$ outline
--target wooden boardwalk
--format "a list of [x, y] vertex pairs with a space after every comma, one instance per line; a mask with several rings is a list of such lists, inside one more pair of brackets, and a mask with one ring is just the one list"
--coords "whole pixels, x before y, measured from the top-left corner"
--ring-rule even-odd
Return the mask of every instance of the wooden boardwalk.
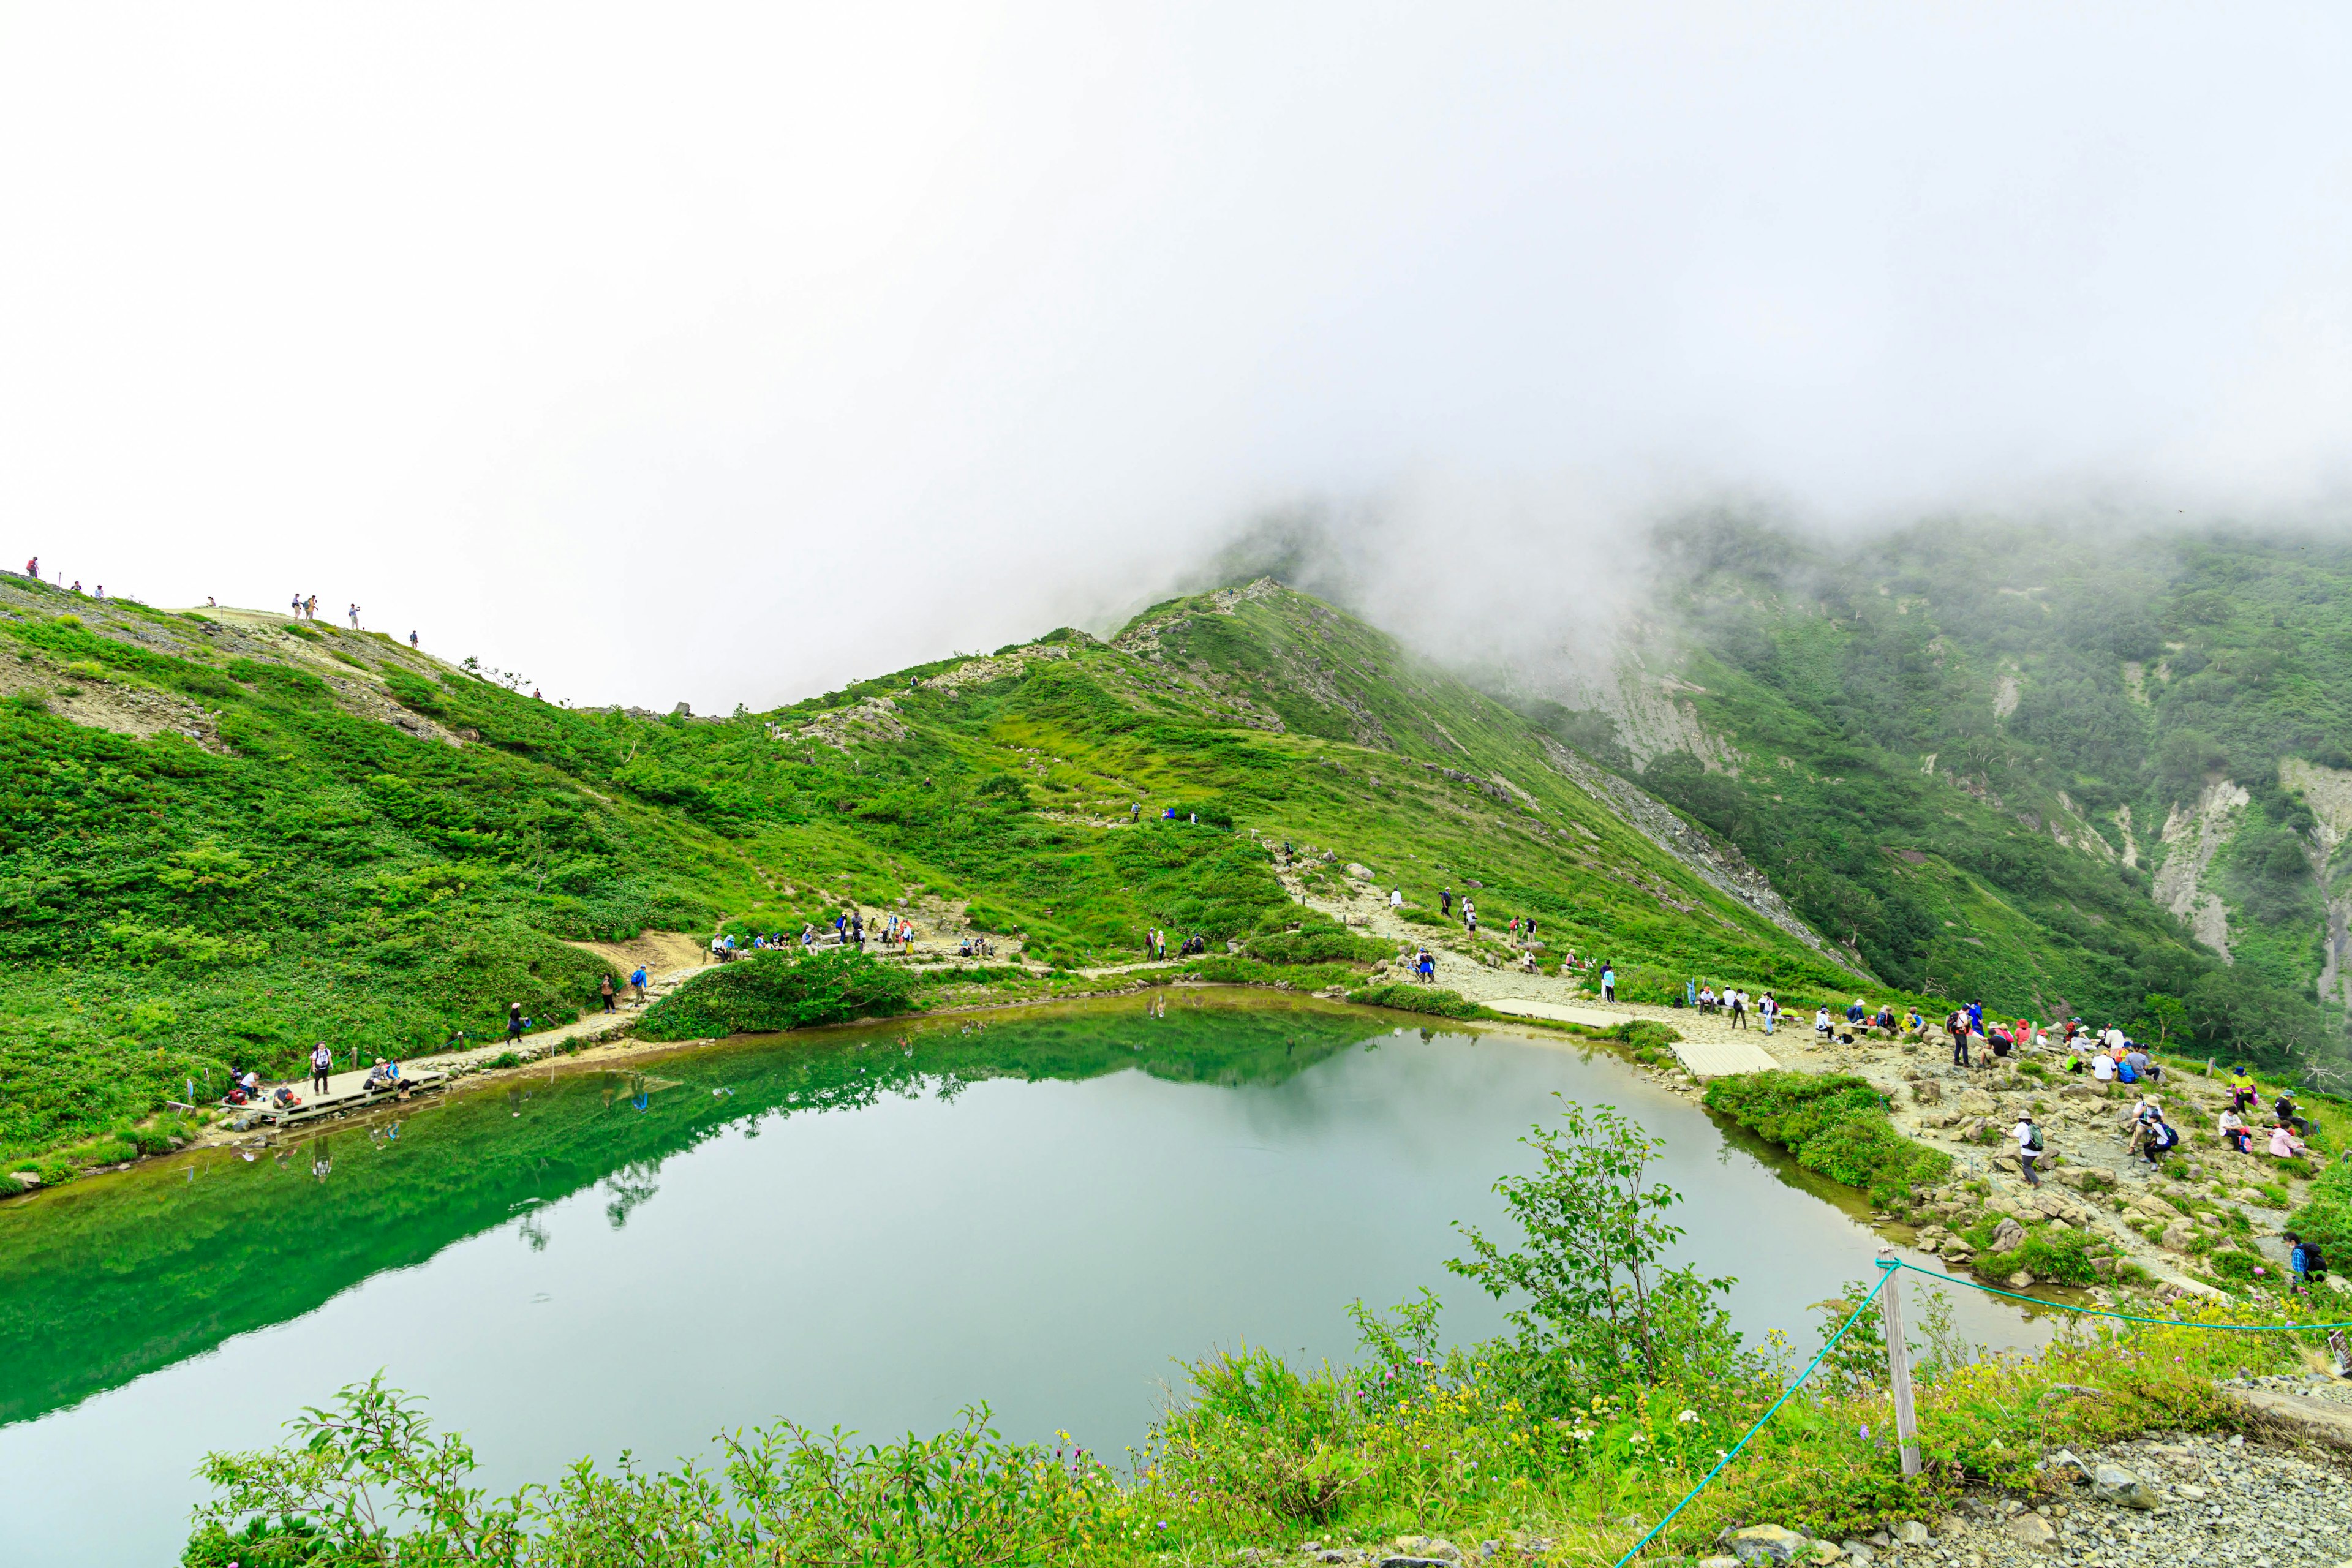
[[1500, 998], [1485, 1003], [1491, 1010], [1514, 1016], [1569, 1023], [1593, 1028], [1613, 1028], [1633, 1019], [1633, 1014], [1520, 998]]
[[1760, 1043], [1732, 1039], [1685, 1040], [1675, 1043], [1672, 1048], [1685, 1069], [1696, 1077], [1718, 1077], [1758, 1071], [1778, 1070], [1782, 1065]]

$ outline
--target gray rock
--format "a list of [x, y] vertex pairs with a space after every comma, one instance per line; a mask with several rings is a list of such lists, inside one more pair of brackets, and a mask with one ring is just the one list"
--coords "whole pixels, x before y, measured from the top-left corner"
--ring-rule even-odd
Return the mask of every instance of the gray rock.
[[2024, 1228], [2013, 1217], [2004, 1216], [1994, 1231], [1991, 1248], [1996, 1251], [2010, 1251], [2021, 1245], [2026, 1237]]
[[2094, 1497], [2117, 1506], [2153, 1511], [2161, 1502], [2155, 1491], [2129, 1471], [2120, 1467], [2103, 1463], [2095, 1468], [2093, 1483]]
[[2093, 1479], [2092, 1470], [2081, 1458], [2066, 1448], [2060, 1448], [2047, 1458], [2044, 1463], [2044, 1468], [2061, 1480], [2070, 1484], [2082, 1484]]
[[2033, 1512], [2020, 1512], [2007, 1520], [2004, 1529], [2012, 1539], [2028, 1547], [2047, 1549], [2056, 1542], [2056, 1532], [2045, 1519]]
[[1932, 1538], [1927, 1526], [1919, 1521], [1903, 1521], [1892, 1529], [1891, 1537], [1894, 1543], [1904, 1546], [1923, 1546], [1930, 1543]]
[[1874, 1562], [1875, 1552], [1870, 1545], [1861, 1540], [1850, 1539], [1842, 1542], [1842, 1548], [1846, 1557], [1862, 1568], [1867, 1568]]
[[1784, 1563], [1793, 1563], [1810, 1543], [1805, 1536], [1780, 1525], [1764, 1524], [1746, 1527], [1730, 1533], [1726, 1543], [1741, 1564]]

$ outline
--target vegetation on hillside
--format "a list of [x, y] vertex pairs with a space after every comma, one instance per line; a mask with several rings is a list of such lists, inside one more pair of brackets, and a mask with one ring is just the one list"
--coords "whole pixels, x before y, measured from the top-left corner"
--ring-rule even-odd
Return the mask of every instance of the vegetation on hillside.
[[[1605, 713], [1533, 702], [1529, 710], [1738, 846], [1820, 931], [1851, 945], [1884, 980], [1913, 991], [2041, 1018], [2074, 1014], [2133, 1028], [2155, 996], [2174, 1001], [2196, 1047], [2332, 1073], [2344, 1058], [2344, 1002], [2315, 996], [2328, 935], [2323, 905], [2346, 869], [2330, 858], [2338, 841], [2282, 768], [2352, 766], [2352, 551], [2336, 543], [2250, 535], [2123, 541], [2061, 531], [1927, 525], [1840, 552], [1757, 526], [1717, 521], [1669, 532], [1664, 593], [1694, 712], [1736, 753], [1736, 770], [1675, 748], [1634, 758]], [[2201, 883], [2228, 908], [2228, 961], [2155, 901], [2152, 873], [2167, 855], [2194, 852], [2200, 801], [2226, 779], [2250, 796]]]
[[854, 906], [959, 919], [1053, 966], [1141, 961], [1149, 931], [1203, 939], [1213, 961], [1362, 987], [1370, 945], [1298, 910], [1274, 872], [1276, 844], [1297, 848], [1309, 886], [1334, 886], [1355, 860], [1423, 906], [1475, 887], [1488, 923], [1536, 914], [1551, 945], [1782, 985], [1843, 984], [1837, 966], [1655, 847], [1551, 767], [1538, 727], [1326, 606], [1268, 584], [1158, 605], [1109, 644], [1067, 631], [989, 657], [923, 666], [772, 712], [709, 720], [547, 705], [475, 667], [441, 664], [380, 636], [255, 616], [179, 615], [0, 579], [0, 830], [10, 854], [0, 889], [0, 1173], [29, 1166], [52, 1180], [171, 1135], [152, 1120], [164, 1100], [217, 1093], [231, 1066], [289, 1075], [322, 1038], [341, 1056], [414, 1055], [497, 1031], [513, 1001], [541, 1027], [591, 1006], [609, 963], [577, 944], [664, 930], [793, 933]]

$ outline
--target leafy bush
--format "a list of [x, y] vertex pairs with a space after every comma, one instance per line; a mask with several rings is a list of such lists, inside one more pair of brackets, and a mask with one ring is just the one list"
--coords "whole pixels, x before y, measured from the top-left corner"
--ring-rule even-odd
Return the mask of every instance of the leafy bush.
[[1350, 992], [1347, 1000], [1358, 1005], [1462, 1019], [1482, 1016], [1486, 1009], [1449, 990], [1394, 982]]
[[1668, 1026], [1652, 1020], [1630, 1019], [1611, 1030], [1612, 1037], [1639, 1049], [1649, 1049], [1666, 1047], [1680, 1041], [1685, 1037], [1678, 1031]]
[[834, 949], [802, 956], [786, 952], [762, 952], [704, 972], [656, 1002], [646, 1014], [638, 1033], [655, 1041], [712, 1037], [736, 1033], [780, 1031], [868, 1017], [891, 1016], [915, 1010], [913, 980], [906, 971], [852, 950]]
[[1859, 1077], [1771, 1071], [1719, 1078], [1706, 1089], [1706, 1106], [1791, 1150], [1801, 1165], [1867, 1192], [1882, 1206], [1905, 1203], [1910, 1184], [1937, 1182], [1951, 1169], [1950, 1156], [1903, 1138], [1894, 1128], [1877, 1091]]
[[2317, 1242], [2327, 1258], [2343, 1260], [2352, 1272], [2352, 1163], [2339, 1161], [2322, 1173], [2312, 1185], [2305, 1205], [2293, 1215], [2286, 1226], [2307, 1239]]
[[[968, 1408], [958, 1428], [887, 1446], [858, 1446], [845, 1433], [820, 1434], [787, 1422], [721, 1436], [722, 1474], [643, 1475], [626, 1461], [610, 1476], [583, 1460], [551, 1487], [530, 1487], [502, 1499], [470, 1484], [476, 1457], [460, 1436], [435, 1436], [414, 1398], [384, 1386], [380, 1376], [291, 1422], [295, 1453], [211, 1454], [200, 1471], [222, 1496], [202, 1509], [184, 1564], [219, 1568], [234, 1560], [276, 1568], [309, 1563], [468, 1563], [552, 1564], [752, 1561], [736, 1543], [762, 1562], [932, 1564], [1065, 1561], [1111, 1481], [1100, 1464], [1003, 1441], [989, 1426], [986, 1407]], [[238, 1558], [247, 1542], [263, 1550]]]
[[1356, 935], [1335, 924], [1307, 926], [1298, 931], [1254, 935], [1245, 943], [1249, 956], [1270, 963], [1300, 964], [1328, 963], [1370, 963], [1391, 955], [1393, 944]]

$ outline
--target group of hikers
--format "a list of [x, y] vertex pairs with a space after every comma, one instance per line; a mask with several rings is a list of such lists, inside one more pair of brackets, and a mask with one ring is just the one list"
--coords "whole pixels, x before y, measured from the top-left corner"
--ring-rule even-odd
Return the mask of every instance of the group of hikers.
[[[297, 620], [316, 621], [318, 610], [318, 597], [314, 593], [306, 596], [297, 594], [290, 601], [291, 613]], [[345, 612], [352, 629], [358, 629], [360, 626], [361, 607], [354, 602], [350, 602]], [[412, 632], [410, 639], [413, 647], [415, 642], [415, 634]]]
[[[747, 942], [740, 942], [730, 931], [715, 934], [709, 943], [709, 961], [723, 963], [751, 952], [797, 948], [805, 952], [824, 946], [855, 948], [862, 952], [869, 942], [904, 956], [911, 956], [919, 932], [913, 920], [894, 911], [886, 911], [869, 922], [862, 910], [847, 906], [836, 913], [828, 929], [805, 921], [796, 936], [784, 931], [755, 932]], [[965, 959], [995, 957], [997, 949], [985, 934], [973, 930], [961, 937], [956, 956]], [[643, 997], [644, 971], [641, 967], [632, 981]], [[1161, 945], [1157, 955], [1164, 957], [1164, 932], [1150, 934]]]
[[[1774, 1032], [1782, 1006], [1769, 990], [1752, 996], [1743, 989], [1729, 985], [1718, 991], [1711, 984], [1686, 979], [1683, 1005], [1694, 1008], [1702, 1015], [1715, 1015], [1726, 1017], [1733, 1028], [1747, 1028], [1751, 1018], [1768, 1035]], [[1613, 997], [1613, 984], [1606, 984], [1603, 993]]]
[[[229, 1089], [220, 1102], [226, 1107], [258, 1106], [270, 1110], [289, 1110], [301, 1108], [307, 1101], [289, 1082], [266, 1088], [257, 1068], [248, 1068], [241, 1071], [232, 1070]], [[386, 1089], [395, 1091], [399, 1099], [406, 1100], [413, 1082], [402, 1075], [397, 1059], [377, 1056], [362, 1083], [361, 1091], [371, 1094]], [[309, 1058], [310, 1092], [314, 1095], [327, 1094], [334, 1067], [334, 1053], [325, 1041], [316, 1042]]]

